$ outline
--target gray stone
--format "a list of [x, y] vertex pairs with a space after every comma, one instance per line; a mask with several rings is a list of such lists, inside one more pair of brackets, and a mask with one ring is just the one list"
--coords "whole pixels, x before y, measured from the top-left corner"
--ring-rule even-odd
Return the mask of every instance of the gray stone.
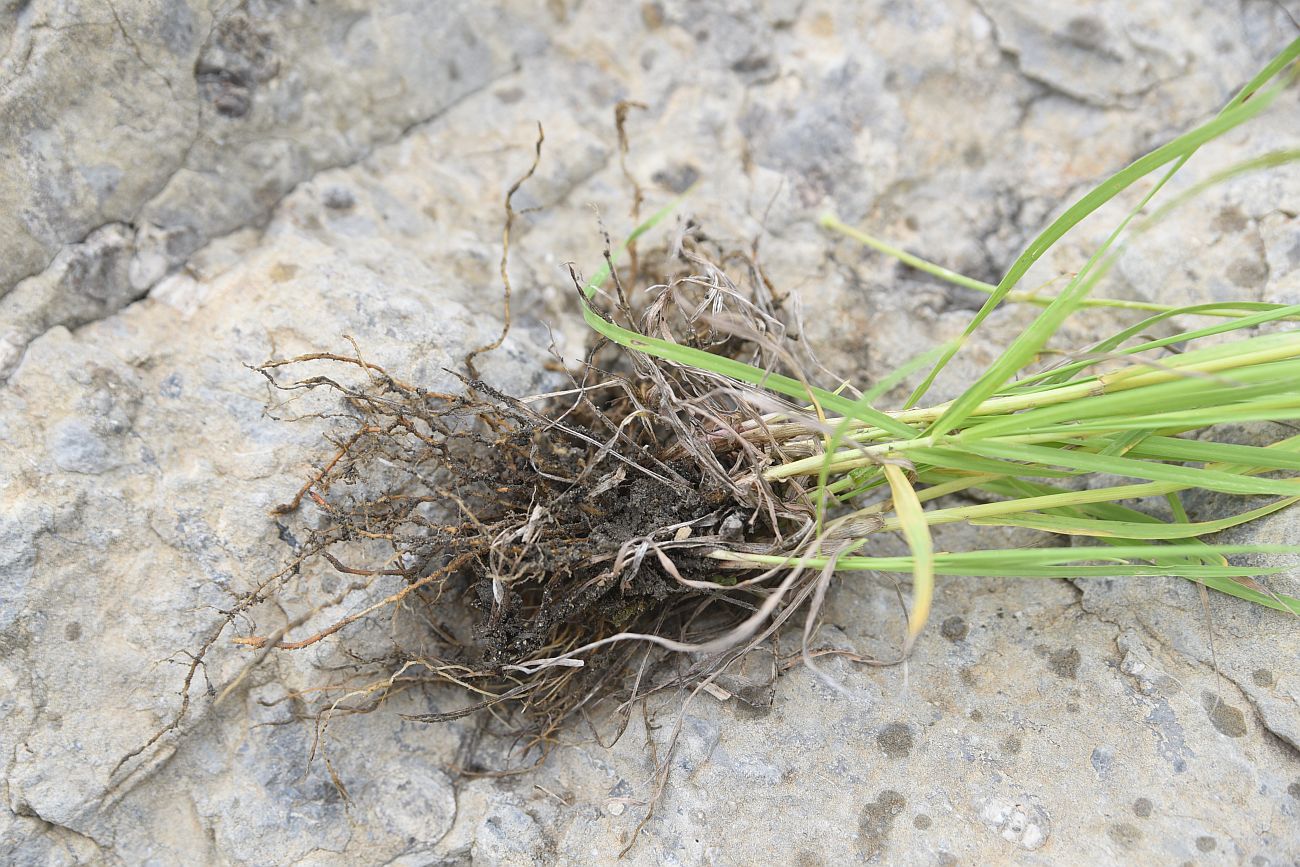
[[56, 323], [73, 327], [112, 312], [143, 293], [210, 239], [247, 225], [261, 225], [278, 199], [322, 169], [349, 163], [498, 79], [540, 44], [527, 23], [513, 12], [464, 2], [330, 2], [322, 4], [213, 3], [206, 0], [144, 0], [101, 4], [93, 10], [61, 0], [31, 0], [10, 17], [0, 66], [0, 149], [13, 156], [13, 169], [0, 176], [0, 243], [6, 254], [0, 264], [0, 378], [7, 377], [24, 345]]
[[[0, 583], [0, 862], [20, 864], [580, 864], [613, 862], [641, 820], [680, 719], [665, 793], [626, 859], [632, 864], [875, 863], [1177, 863], [1204, 858], [1282, 863], [1300, 847], [1300, 692], [1284, 661], [1300, 653], [1293, 619], [1211, 594], [1212, 647], [1198, 589], [1186, 581], [941, 579], [930, 626], [905, 667], [863, 667], [829, 654], [814, 673], [798, 664], [796, 636], [724, 673], [719, 696], [658, 694], [609, 748], [566, 729], [542, 768], [509, 778], [459, 776], [475, 720], [420, 726], [398, 715], [460, 707], [462, 695], [405, 692], [375, 714], [302, 719], [305, 695], [352, 663], [333, 645], [271, 656], [219, 705], [209, 691], [240, 673], [248, 653], [219, 641], [192, 684], [185, 724], [115, 772], [177, 710], [183, 665], [236, 595], [285, 563], [296, 527], [266, 514], [293, 494], [323, 447], [318, 426], [273, 420], [265, 382], [242, 365], [307, 351], [348, 351], [347, 333], [371, 360], [434, 389], [450, 387], [465, 351], [498, 335], [501, 195], [528, 165], [538, 119], [548, 136], [540, 171], [520, 192], [511, 261], [514, 326], [503, 349], [482, 362], [490, 379], [519, 394], [542, 389], [548, 347], [577, 358], [585, 340], [565, 262], [595, 268], [606, 228], [618, 239], [635, 225], [613, 125], [614, 104], [629, 98], [627, 171], [646, 188], [645, 214], [695, 185], [681, 211], [723, 244], [757, 248], [771, 285], [798, 298], [802, 335], [833, 374], [867, 381], [964, 328], [983, 296], [945, 286], [816, 228], [824, 209], [979, 279], [995, 280], [1032, 235], [1092, 182], [1209, 115], [1296, 31], [1278, 4], [1143, 6], [1128, 4], [741, 2], [594, 4], [124, 2], [94, 7], [37, 0], [0, 7], [0, 147], [16, 157], [0, 179]], [[1144, 300], [1300, 299], [1294, 171], [1241, 177], [1177, 211], [1129, 247], [1101, 291]], [[814, 645], [883, 658], [895, 654], [904, 626], [892, 580], [847, 574], [832, 587]], [[1297, 114], [1279, 110], [1196, 156], [1192, 178], [1295, 141]], [[948, 398], [981, 372], [1035, 311], [1006, 307], [958, 357], [931, 397]], [[1076, 269], [1135, 199], [1122, 197], [1036, 265], [1022, 285], [1034, 289]], [[937, 536], [941, 548], [1033, 544], [1027, 533], [949, 528]], [[310, 574], [260, 617], [273, 624], [309, 614], [321, 595]], [[1284, 513], [1224, 538], [1294, 542], [1295, 515]], [[1091, 340], [1132, 318], [1094, 313], [1070, 325], [1070, 340]], [[354, 646], [378, 655], [392, 645], [384, 621], [354, 629]], [[303, 631], [394, 587], [352, 592]], [[670, 243], [673, 221], [642, 241], [643, 262]], [[510, 744], [482, 738], [478, 760], [501, 762]], [[1188, 498], [1195, 515], [1222, 514], [1227, 502]], [[1296, 594], [1294, 571], [1274, 585]]]
[[536, 819], [525, 810], [523, 801], [517, 797], [499, 796], [490, 801], [485, 814], [478, 827], [471, 853], [474, 863], [504, 867], [521, 867], [525, 865], [541, 865], [548, 862], [546, 837]]
[[91, 423], [85, 418], [73, 417], [60, 422], [50, 431], [48, 449], [54, 462], [59, 469], [82, 474], [100, 474], [116, 466], [120, 454], [92, 428]]
[[49, 509], [8, 502], [5, 512], [0, 514], [0, 629], [8, 629], [25, 606], [24, 597], [35, 568], [37, 557], [37, 537], [48, 527]]
[[[54, 327], [33, 344], [0, 397], [0, 409], [15, 436], [2, 453], [0, 589], [1, 669], [17, 699], [4, 706], [5, 860], [46, 861], [67, 848], [66, 863], [84, 863], [119, 846], [127, 860], [204, 861], [214, 852], [243, 863], [289, 862], [329, 848], [415, 857], [441, 840], [455, 815], [454, 793], [436, 758], [420, 747], [336, 765], [365, 777], [351, 786], [366, 821], [357, 823], [318, 760], [308, 765], [313, 732], [280, 704], [275, 718], [258, 710], [277, 681], [255, 691], [222, 719], [233, 721], [251, 713], [249, 727], [209, 720], [204, 685], [230, 675], [240, 656], [218, 647], [192, 692], [201, 707], [186, 734], [187, 751], [167, 765], [183, 769], [163, 802], [137, 788], [116, 802], [112, 767], [165, 720], [175, 707], [178, 666], [167, 657], [193, 647], [232, 592], [288, 552], [266, 510], [290, 494], [284, 474], [298, 475], [319, 434], [266, 416], [265, 382], [241, 366], [280, 353], [337, 346], [341, 333], [353, 334], [371, 358], [436, 387], [445, 387], [465, 350], [494, 338], [501, 326], [491, 311], [472, 310], [478, 290], [427, 268], [420, 257], [372, 232], [349, 229], [350, 245], [322, 243], [324, 209], [307, 189], [270, 231], [268, 242], [227, 255], [212, 250], [207, 260], [240, 263], [200, 284], [191, 278], [76, 334]], [[496, 359], [484, 362], [486, 375], [519, 393], [536, 388], [534, 368], [510, 360], [540, 357], [545, 347], [521, 313], [519, 326]], [[491, 252], [470, 235], [451, 245], [474, 261], [488, 261]], [[145, 761], [144, 774], [172, 755], [171, 741]], [[195, 788], [187, 780], [228, 780]]]
[[1104, 2], [1028, 4], [993, 0], [980, 4], [994, 24], [1001, 49], [1012, 55], [1025, 75], [1071, 97], [1104, 107], [1127, 101], [1149, 91], [1159, 83], [1182, 74], [1191, 61], [1189, 48], [1170, 38], [1170, 34], [1147, 24], [1119, 3]]

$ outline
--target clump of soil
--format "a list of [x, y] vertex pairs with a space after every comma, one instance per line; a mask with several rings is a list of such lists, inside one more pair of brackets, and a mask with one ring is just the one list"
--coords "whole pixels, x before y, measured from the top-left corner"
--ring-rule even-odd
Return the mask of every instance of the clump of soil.
[[[293, 574], [314, 574], [321, 562], [351, 581], [334, 599], [387, 582], [397, 590], [301, 639], [296, 625], [236, 639], [263, 652], [300, 649], [328, 639], [347, 645], [352, 624], [409, 606], [426, 625], [419, 650], [398, 650], [384, 661], [383, 694], [397, 682], [452, 683], [469, 691], [464, 710], [417, 717], [436, 722], [490, 706], [541, 739], [599, 694], [628, 687], [623, 676], [634, 637], [706, 649], [677, 682], [713, 674], [784, 619], [770, 604], [761, 619], [756, 614], [778, 589], [766, 577], [726, 570], [705, 555], [721, 546], [765, 553], [789, 553], [813, 534], [813, 506], [795, 482], [776, 490], [761, 478], [762, 467], [809, 429], [789, 423], [803, 412], [725, 378], [609, 344], [597, 345], [577, 368], [557, 367], [569, 381], [547, 396], [511, 396], [468, 374], [459, 393], [431, 392], [365, 360], [362, 346], [353, 354], [317, 354], [267, 362], [258, 369], [288, 401], [304, 392], [334, 395], [333, 408], [310, 416], [330, 419], [334, 449], [281, 513], [315, 510], [316, 525], [305, 530], [293, 564], [250, 597], [259, 603], [276, 598]], [[775, 369], [803, 362], [757, 263], [748, 255], [722, 250], [694, 226], [686, 226], [660, 266], [670, 278], [631, 298], [618, 279], [600, 314], [641, 332]], [[729, 261], [743, 276], [735, 283], [713, 261]], [[806, 596], [811, 583], [790, 595], [785, 616]], [[365, 710], [375, 705], [374, 690], [362, 690]]]

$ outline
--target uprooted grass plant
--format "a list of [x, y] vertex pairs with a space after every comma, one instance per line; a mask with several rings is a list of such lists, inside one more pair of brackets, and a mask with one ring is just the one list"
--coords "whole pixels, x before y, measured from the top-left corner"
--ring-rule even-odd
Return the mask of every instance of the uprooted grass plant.
[[[369, 710], [396, 693], [434, 684], [454, 685], [468, 696], [458, 708], [412, 718], [439, 722], [480, 711], [543, 753], [561, 724], [611, 696], [627, 701], [668, 687], [719, 692], [713, 678], [798, 617], [806, 665], [822, 599], [836, 574], [863, 571], [911, 576], [911, 599], [897, 655], [885, 664], [904, 659], [928, 618], [935, 576], [1045, 578], [1178, 576], [1258, 605], [1300, 615], [1300, 600], [1270, 591], [1263, 578], [1279, 569], [1236, 556], [1297, 552], [1293, 546], [1211, 544], [1201, 538], [1277, 511], [1300, 500], [1300, 435], [1257, 446], [1227, 438], [1244, 424], [1283, 426], [1300, 415], [1300, 306], [1240, 301], [1181, 307], [1102, 298], [1091, 294], [1129, 241], [1216, 182], [1297, 161], [1300, 151], [1273, 153], [1233, 167], [1148, 212], [1148, 204], [1197, 149], [1288, 97], [1300, 41], [1289, 46], [1213, 119], [1114, 173], [1057, 218], [993, 286], [947, 271], [828, 217], [822, 223], [936, 276], [990, 295], [961, 338], [923, 354], [863, 391], [822, 371], [754, 257], [721, 246], [691, 222], [681, 223], [656, 264], [644, 251], [631, 271], [618, 269], [615, 250], [576, 294], [597, 341], [580, 366], [551, 365], [567, 382], [541, 395], [509, 396], [478, 379], [471, 360], [457, 392], [432, 392], [366, 360], [362, 350], [270, 361], [259, 369], [287, 401], [328, 394], [334, 450], [281, 512], [309, 503], [317, 515], [290, 564], [239, 602], [196, 656], [189, 678], [222, 632], [321, 567], [347, 579], [306, 615], [235, 639], [260, 657], [338, 639], [381, 613], [405, 612], [417, 638], [378, 657], [351, 654], [365, 674], [322, 690], [318, 716]], [[1126, 189], [1160, 169], [1163, 173], [1090, 260], [1053, 296], [1017, 288], [1028, 268], [1075, 225]], [[954, 400], [927, 406], [928, 388], [998, 303], [1035, 303], [1044, 309], [979, 378]], [[958, 522], [1041, 530], [1043, 545], [998, 550], [936, 551], [930, 528]], [[1139, 311], [1141, 320], [1090, 346], [1048, 348], [1068, 316], [1095, 306]], [[1192, 520], [1181, 496], [1193, 490], [1233, 495], [1243, 503], [1235, 514]], [[883, 557], [872, 545], [884, 533], [901, 533], [910, 553]], [[374, 600], [321, 627], [317, 619], [360, 592]], [[913, 381], [910, 397], [895, 411], [876, 408], [880, 398]], [[666, 670], [654, 668], [646, 645], [685, 654]], [[663, 221], [670, 207], [639, 226], [625, 248]], [[514, 214], [507, 194], [506, 245]]]

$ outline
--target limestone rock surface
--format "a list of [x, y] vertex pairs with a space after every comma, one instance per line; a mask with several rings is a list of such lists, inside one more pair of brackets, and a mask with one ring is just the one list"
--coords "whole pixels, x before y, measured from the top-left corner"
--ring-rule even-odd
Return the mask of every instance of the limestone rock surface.
[[[292, 495], [324, 449], [320, 426], [271, 419], [267, 383], [245, 365], [306, 351], [352, 351], [431, 388], [447, 387], [465, 352], [499, 334], [502, 195], [529, 162], [539, 120], [547, 132], [541, 168], [520, 192], [511, 273], [516, 292], [510, 338], [483, 366], [489, 379], [519, 394], [544, 389], [547, 352], [578, 357], [584, 336], [566, 266], [597, 267], [604, 225], [617, 238], [632, 228], [629, 173], [645, 188], [647, 213], [693, 186], [681, 215], [758, 254], [774, 287], [797, 297], [805, 334], [829, 370], [866, 380], [964, 328], [983, 297], [936, 282], [821, 231], [815, 218], [827, 210], [959, 271], [993, 281], [1041, 227], [1099, 178], [1210, 115], [1298, 30], [1285, 4], [956, 1], [916, 4], [830, 0], [651, 0], [643, 3], [261, 2], [31, 0], [6, 4], [0, 23], [0, 535], [0, 862], [16, 864], [611, 864], [645, 815], [656, 755], [679, 729], [667, 791], [626, 859], [635, 864], [1293, 863], [1300, 846], [1300, 633], [1293, 619], [1214, 596], [1208, 625], [1189, 582], [941, 580], [931, 624], [907, 666], [869, 667], [832, 653], [819, 659], [825, 678], [787, 661], [789, 641], [730, 675], [730, 699], [660, 695], [611, 747], [602, 728], [568, 730], [540, 770], [501, 779], [461, 774], [473, 721], [427, 727], [398, 715], [429, 710], [417, 695], [331, 724], [325, 761], [291, 699], [343, 662], [329, 653], [272, 656], [219, 705], [207, 690], [238, 672], [248, 652], [219, 643], [194, 683], [187, 722], [115, 772], [176, 711], [186, 659], [233, 597], [286, 561], [299, 517], [277, 521], [267, 511]], [[1104, 291], [1143, 301], [1300, 298], [1300, 178], [1293, 168], [1223, 184], [1156, 227], [1128, 251]], [[887, 658], [902, 635], [896, 588], [886, 579], [847, 576], [831, 593], [818, 647]], [[1191, 178], [1295, 140], [1300, 118], [1292, 92], [1267, 116], [1198, 155]], [[962, 355], [935, 395], [955, 394], [1031, 319], [1032, 308], [1006, 307]], [[1123, 211], [1109, 208], [1035, 267], [1026, 288], [1076, 269]], [[1254, 539], [1295, 542], [1295, 517], [1283, 512], [1249, 531]], [[639, 101], [626, 120], [630, 150], [622, 156], [612, 117], [619, 100]], [[1133, 320], [1100, 313], [1071, 327], [1085, 337]], [[941, 538], [948, 547], [1018, 541], [968, 533]], [[1277, 586], [1298, 595], [1295, 572]]]

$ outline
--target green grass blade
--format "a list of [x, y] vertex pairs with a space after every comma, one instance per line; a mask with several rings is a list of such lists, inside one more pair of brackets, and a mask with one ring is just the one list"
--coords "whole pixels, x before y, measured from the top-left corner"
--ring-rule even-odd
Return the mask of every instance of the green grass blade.
[[[1153, 555], [1198, 555], [1206, 549], [1203, 545], [1189, 544], [1179, 545], [1136, 544], [1116, 547], [1078, 546], [987, 549], [959, 552], [935, 552], [933, 556], [936, 567], [940, 564], [945, 568], [1005, 565], [1011, 571], [1033, 566], [1054, 566], [1104, 561], [1109, 565], [1122, 565], [1125, 560], [1145, 559]], [[837, 562], [842, 569], [868, 568], [883, 571], [898, 571], [899, 564], [907, 564], [909, 572], [915, 559], [910, 556], [871, 557], [852, 555], [838, 558]], [[721, 559], [773, 564], [800, 563], [811, 568], [822, 568], [830, 561], [827, 557], [788, 557], [719, 552], [714, 557]], [[1214, 550], [1225, 555], [1250, 554], [1270, 554], [1293, 555], [1300, 554], [1300, 545], [1256, 544], [1225, 544], [1213, 546]], [[1256, 574], [1248, 570], [1256, 567], [1239, 567], [1239, 574]]]
[[1192, 440], [1150, 435], [1127, 453], [1131, 456], [1161, 459], [1159, 460], [1234, 463], [1259, 468], [1300, 470], [1300, 454], [1288, 453], [1274, 448], [1240, 445], [1201, 440]]
[[[1300, 599], [1262, 593], [1231, 579], [1273, 574], [1283, 571], [1280, 567], [1197, 565], [1159, 566], [1128, 561], [1165, 556], [1199, 557], [1207, 551], [1206, 545], [1131, 545], [1103, 548], [989, 549], [958, 554], [936, 553], [933, 566], [936, 575], [968, 577], [1045, 578], [1067, 579], [1093, 577], [1182, 577], [1202, 582], [1213, 589], [1279, 611], [1300, 614]], [[839, 558], [835, 566], [842, 571], [913, 573], [916, 564], [912, 557], [875, 557], [852, 556]], [[790, 558], [719, 551], [711, 555], [716, 559], [739, 563], [768, 566], [792, 566], [798, 564], [808, 568], [823, 568], [830, 558]], [[1244, 554], [1253, 553], [1300, 554], [1300, 546], [1254, 545], [1220, 545], [1208, 549], [1219, 554]]]
[[842, 222], [835, 215], [827, 214], [819, 218], [819, 223], [822, 227], [837, 232], [887, 255], [911, 267], [949, 283], [989, 294], [997, 290], [997, 286], [964, 275], [911, 254], [899, 248]]
[[1016, 515], [1001, 518], [973, 519], [970, 523], [977, 525], [1002, 526], [1015, 526], [1066, 535], [1119, 538], [1129, 540], [1167, 540], [1188, 539], [1221, 531], [1274, 513], [1300, 500], [1299, 496], [1277, 501], [1269, 505], [1217, 520], [1201, 522], [1148, 523], [1091, 519], [1039, 514]]
[[1076, 471], [1062, 470], [1045, 470], [1041, 468], [1028, 468], [1023, 464], [977, 456], [960, 449], [942, 448], [925, 448], [909, 449], [907, 453], [909, 459], [918, 465], [922, 464], [970, 473], [989, 474], [1003, 476], [1031, 475], [1035, 477], [1072, 477], [1078, 475]]
[[1101, 455], [1079, 451], [1024, 444], [1009, 444], [979, 441], [966, 446], [978, 454], [1004, 459], [1025, 461], [1046, 466], [1062, 466], [1067, 468], [1175, 484], [1190, 488], [1196, 487], [1225, 493], [1247, 495], [1256, 494], [1290, 496], [1300, 492], [1300, 479], [1271, 479], [1250, 477], [1222, 471], [1165, 464], [1123, 457]]
[[[1267, 304], [1256, 302], [1236, 302], [1197, 305], [1175, 308], [1148, 318], [1079, 353], [1084, 359], [1020, 378], [1006, 393], [1013, 393], [1058, 384], [1068, 379], [1074, 374], [1094, 365], [1096, 356], [1103, 354], [1137, 354], [1236, 330], [1242, 330], [1273, 321], [1291, 321], [1300, 316], [1300, 305]], [[1155, 325], [1176, 315], [1203, 313], [1206, 308], [1227, 309], [1243, 314], [1234, 321], [1183, 332], [1163, 338], [1145, 341], [1130, 347], [1118, 348], [1126, 340], [1149, 331]]]

